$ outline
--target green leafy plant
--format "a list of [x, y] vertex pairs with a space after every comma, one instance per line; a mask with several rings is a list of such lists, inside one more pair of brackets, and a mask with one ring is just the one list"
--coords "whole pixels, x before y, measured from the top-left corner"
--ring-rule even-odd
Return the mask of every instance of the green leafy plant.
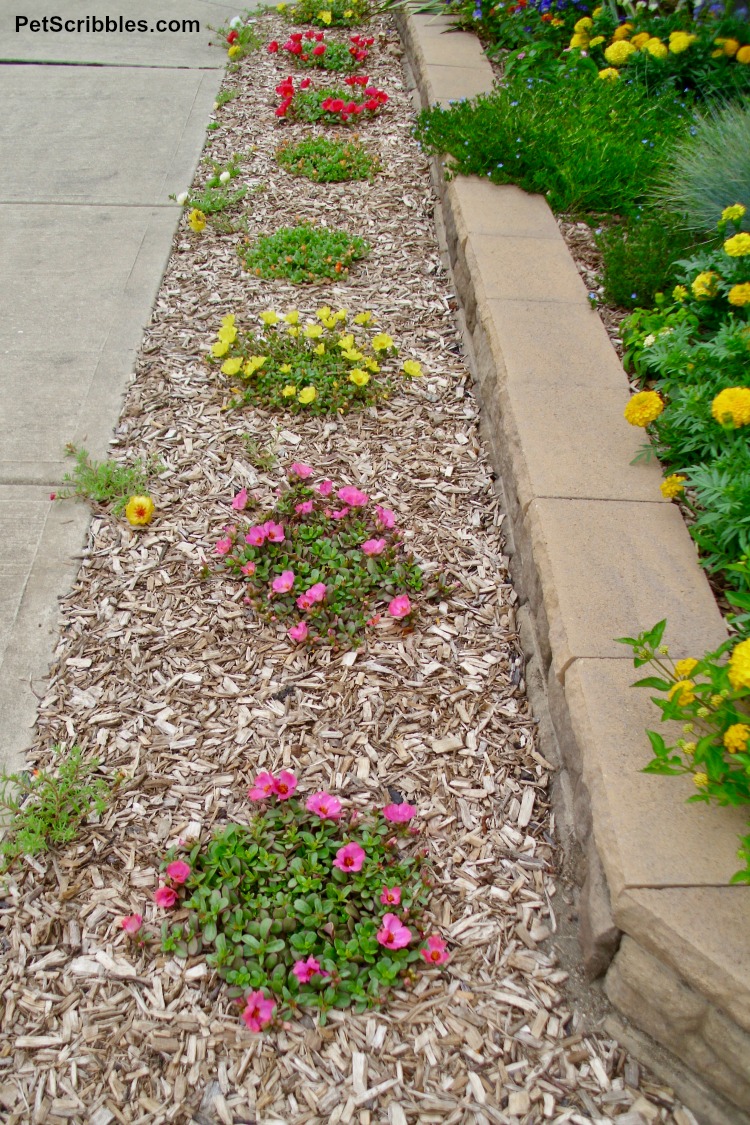
[[[422, 571], [405, 549], [392, 511], [371, 503], [368, 495], [348, 485], [335, 491], [330, 479], [315, 486], [307, 482], [314, 470], [297, 462], [290, 467], [290, 481], [273, 508], [248, 527], [230, 526], [214, 548], [224, 567], [247, 586], [247, 601], [261, 617], [286, 628], [291, 641], [310, 645], [357, 646], [363, 638], [365, 627], [383, 618], [410, 624], [414, 610], [410, 596], [423, 590]], [[241, 511], [248, 497], [244, 489], [234, 501], [234, 509]]]
[[366, 21], [370, 14], [370, 7], [366, 0], [298, 0], [296, 4], [282, 3], [276, 5], [276, 10], [293, 23], [311, 24], [322, 28], [333, 27], [354, 27]]
[[434, 934], [427, 937], [423, 918], [432, 882], [411, 823], [418, 809], [403, 802], [373, 812], [344, 814], [340, 800], [325, 792], [312, 793], [304, 803], [296, 796], [297, 778], [283, 769], [278, 776], [261, 771], [247, 794], [258, 808], [248, 825], [230, 824], [177, 860], [171, 851], [164, 862], [165, 883], [156, 893], [157, 903], [167, 909], [177, 905], [187, 921], [162, 927], [162, 948], [183, 957], [205, 953], [207, 962], [229, 986], [229, 995], [247, 998], [243, 1019], [251, 1031], [259, 1031], [277, 1017], [306, 1008], [318, 1009], [322, 1024], [329, 1009], [354, 1006], [357, 1012], [381, 1003], [386, 991], [397, 984], [408, 988], [414, 981], [419, 960], [438, 966], [449, 959], [444, 940]]
[[666, 153], [664, 169], [654, 187], [654, 196], [661, 203], [685, 216], [685, 223], [690, 229], [701, 232], [714, 232], [729, 199], [746, 206], [745, 214], [739, 221], [739, 228], [750, 232], [750, 104], [735, 103], [718, 108], [713, 107], [698, 119], [688, 135]]
[[263, 41], [256, 32], [253, 22], [248, 22], [251, 13], [247, 12], [244, 17], [236, 17], [229, 25], [216, 29], [217, 33], [221, 38], [220, 45], [226, 48], [231, 72], [236, 72], [241, 59], [260, 49], [263, 45]]
[[36, 855], [69, 843], [75, 839], [82, 824], [93, 813], [101, 814], [109, 803], [112, 787], [104, 779], [95, 777], [99, 764], [98, 758], [85, 762], [81, 747], [73, 746], [67, 753], [58, 745], [52, 748], [57, 757], [54, 771], [23, 772], [0, 777], [0, 801], [3, 837], [0, 841], [0, 868], [5, 871], [22, 855]]
[[339, 230], [304, 223], [297, 226], [281, 228], [275, 234], [260, 237], [249, 247], [240, 245], [239, 253], [245, 267], [259, 277], [270, 279], [284, 278], [297, 284], [301, 284], [346, 277], [353, 262], [369, 254], [369, 245], [358, 236]]
[[323, 137], [311, 137], [295, 143], [287, 142], [277, 150], [276, 157], [280, 165], [293, 175], [302, 175], [315, 182], [340, 182], [354, 180], [373, 180], [380, 167], [379, 159], [357, 141], [330, 140]]
[[631, 214], [643, 202], [645, 191], [660, 166], [667, 144], [688, 127], [688, 110], [672, 95], [650, 95], [642, 86], [592, 81], [582, 59], [579, 67], [572, 65], [560, 81], [548, 82], [514, 76], [489, 95], [420, 113], [416, 136], [427, 153], [451, 155], [447, 174], [481, 175], [497, 183], [516, 183], [528, 192], [545, 194], [555, 212]]
[[676, 261], [696, 248], [695, 235], [686, 231], [679, 217], [662, 209], [649, 208], [635, 214], [630, 220], [605, 226], [596, 236], [596, 243], [602, 254], [603, 267], [601, 275], [605, 300], [616, 307], [624, 309], [653, 304], [657, 293], [676, 284]]
[[120, 515], [124, 513], [129, 497], [147, 492], [149, 473], [160, 471], [160, 465], [156, 462], [146, 464], [140, 461], [127, 465], [111, 460], [100, 462], [93, 461], [86, 450], [70, 444], [66, 446], [66, 453], [76, 459], [73, 471], [64, 475], [62, 484], [70, 486], [67, 490], [57, 493], [57, 499], [79, 498], [100, 504], [109, 504], [114, 515]]
[[277, 462], [278, 431], [274, 430], [273, 436], [269, 440], [262, 442], [248, 433], [243, 438], [246, 453], [252, 465], [260, 471], [269, 471]]
[[[389, 334], [377, 332], [369, 339], [366, 330], [374, 319], [370, 312], [356, 314], [347, 329], [348, 310], [334, 312], [326, 305], [317, 311], [315, 320], [302, 325], [298, 309], [281, 316], [272, 309], [261, 314], [262, 330], [239, 332], [233, 313], [224, 318], [209, 358], [221, 362], [221, 373], [246, 387], [230, 405], [257, 403], [271, 408], [316, 414], [343, 413], [355, 405], [367, 405], [387, 396], [389, 383], [382, 384], [381, 370], [398, 352]], [[421, 375], [420, 365], [407, 360], [402, 369], [407, 376]]]
[[[667, 624], [664, 620], [635, 638], [625, 637], [616, 640], [633, 648], [635, 668], [651, 663], [658, 674], [639, 680], [633, 686], [652, 688], [661, 694], [651, 699], [661, 712], [662, 721], [672, 720], [680, 723], [688, 739], [680, 738], [670, 745], [657, 731], [647, 731], [654, 757], [643, 772], [670, 775], [691, 775], [697, 790], [688, 801], [738, 806], [750, 804], [750, 640], [731, 639], [699, 659], [689, 658], [672, 662], [667, 647], [661, 644]], [[733, 876], [731, 883], [750, 883], [750, 837], [741, 837], [739, 855], [745, 867]]]
[[238, 97], [241, 91], [237, 88], [229, 88], [222, 90], [217, 94], [214, 108], [218, 110], [224, 107], [237, 97]]

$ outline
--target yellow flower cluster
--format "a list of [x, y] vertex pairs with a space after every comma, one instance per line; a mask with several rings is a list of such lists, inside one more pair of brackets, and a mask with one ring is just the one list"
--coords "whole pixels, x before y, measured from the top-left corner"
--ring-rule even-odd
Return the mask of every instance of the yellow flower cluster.
[[695, 695], [694, 691], [695, 685], [693, 681], [689, 679], [685, 679], [677, 682], [672, 686], [668, 694], [668, 698], [670, 701], [676, 698], [677, 703], [681, 705], [687, 705], [691, 703], [695, 700]]
[[738, 644], [733, 650], [729, 662], [728, 673], [731, 686], [736, 691], [743, 689], [750, 689], [750, 639]]
[[731, 387], [723, 390], [717, 394], [713, 400], [711, 409], [714, 419], [721, 424], [739, 427], [750, 424], [750, 387]]
[[685, 658], [675, 662], [674, 673], [678, 680], [685, 680], [689, 678], [694, 670], [698, 665], [698, 661], [694, 658]]
[[631, 397], [624, 411], [624, 418], [633, 426], [646, 427], [654, 421], [664, 410], [664, 403], [659, 394], [653, 391], [641, 391]]
[[735, 723], [728, 728], [724, 734], [723, 741], [725, 747], [730, 754], [746, 751], [747, 744], [750, 739], [750, 726], [743, 723]]
[[677, 54], [685, 52], [697, 38], [697, 35], [682, 31], [672, 31], [669, 37], [669, 51], [673, 54]]

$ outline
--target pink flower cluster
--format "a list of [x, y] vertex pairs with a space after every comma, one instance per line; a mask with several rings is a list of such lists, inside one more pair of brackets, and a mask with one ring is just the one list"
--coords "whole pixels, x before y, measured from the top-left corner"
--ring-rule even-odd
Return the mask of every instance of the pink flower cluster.
[[314, 975], [319, 975], [323, 977], [327, 977], [331, 974], [322, 970], [320, 963], [311, 955], [305, 960], [297, 960], [294, 965], [292, 971], [297, 978], [300, 984], [308, 984]]
[[[308, 30], [304, 33], [297, 32], [291, 33], [288, 39], [282, 46], [283, 50], [305, 62], [309, 60], [311, 55], [315, 57], [322, 57], [325, 53], [324, 32]], [[270, 49], [275, 46], [277, 52], [280, 47], [276, 41], [272, 41], [268, 48], [270, 53], [276, 53]]]
[[[294, 99], [295, 93], [294, 81], [291, 75], [275, 88], [277, 93], [282, 100], [280, 104], [275, 111], [275, 115], [279, 117], [286, 117], [289, 109]], [[307, 78], [300, 81], [300, 89], [307, 89], [311, 84], [311, 79]]]
[[262, 801], [274, 796], [280, 800], [286, 800], [292, 797], [297, 787], [297, 778], [289, 771], [282, 771], [277, 777], [266, 771], [262, 771], [256, 777], [255, 781], [248, 791], [248, 798], [254, 801]]
[[278, 524], [270, 520], [261, 525], [255, 525], [250, 528], [245, 536], [245, 540], [249, 545], [257, 547], [263, 545], [266, 541], [274, 543], [280, 543], [284, 541], [285, 534], [283, 525]]
[[356, 34], [349, 37], [352, 45], [349, 49], [349, 54], [358, 61], [363, 61], [368, 57], [369, 49], [374, 43], [374, 37], [366, 37]]
[[185, 883], [191, 872], [191, 866], [184, 861], [178, 860], [170, 863], [165, 870], [170, 885], [161, 885], [154, 894], [154, 900], [159, 907], [169, 909], [174, 906], [178, 898], [178, 892], [174, 889]]
[[261, 990], [250, 992], [246, 999], [246, 1007], [242, 1014], [242, 1018], [249, 1030], [257, 1033], [272, 1020], [275, 1006], [275, 1001], [266, 998]]

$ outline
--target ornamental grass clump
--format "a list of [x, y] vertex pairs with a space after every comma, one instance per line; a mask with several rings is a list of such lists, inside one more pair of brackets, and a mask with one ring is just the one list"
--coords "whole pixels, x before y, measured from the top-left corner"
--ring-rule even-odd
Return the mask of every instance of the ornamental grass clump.
[[[244, 586], [245, 600], [261, 617], [283, 629], [292, 643], [313, 646], [352, 647], [362, 643], [366, 627], [388, 620], [410, 630], [416, 610], [414, 596], [433, 597], [437, 589], [423, 590], [423, 575], [413, 556], [406, 550], [392, 510], [371, 502], [370, 497], [353, 486], [337, 487], [328, 479], [312, 484], [313, 468], [296, 462], [289, 470], [289, 482], [272, 509], [261, 514], [254, 512], [245, 525], [231, 524], [213, 548], [223, 565]], [[239, 516], [247, 503], [247, 492], [240, 492], [232, 504]]]
[[[675, 776], [690, 775], [697, 790], [687, 801], [739, 806], [750, 804], [750, 639], [731, 638], [714, 651], [701, 657], [670, 660], [668, 646], [661, 645], [666, 625], [665, 619], [635, 638], [625, 637], [616, 640], [633, 648], [635, 668], [651, 663], [658, 674], [637, 681], [633, 686], [648, 687], [661, 694], [651, 699], [661, 712], [663, 721], [680, 722], [685, 738], [679, 738], [669, 746], [663, 736], [654, 731], [647, 731], [654, 756], [643, 772]], [[745, 866], [730, 879], [731, 883], [750, 883], [750, 838], [749, 834], [740, 839], [739, 858]]]
[[[162, 926], [162, 950], [184, 958], [202, 955], [244, 1007], [241, 1018], [253, 1033], [306, 1008], [317, 1011], [322, 1024], [329, 1009], [354, 1007], [358, 1012], [379, 1004], [392, 986], [411, 987], [419, 964], [438, 967], [450, 957], [442, 937], [429, 931], [424, 918], [431, 880], [414, 821], [419, 810], [404, 802], [365, 812], [345, 811], [339, 798], [322, 790], [300, 797], [296, 775], [284, 769], [277, 775], [259, 772], [247, 795], [256, 809], [249, 824], [231, 824], [179, 855], [170, 851], [163, 864], [163, 883], [154, 895], [158, 906], [179, 912]], [[139, 932], [138, 914], [122, 920], [126, 932]]]
[[237, 250], [246, 269], [265, 279], [285, 279], [297, 284], [310, 284], [325, 279], [346, 278], [351, 264], [369, 254], [370, 245], [357, 235], [350, 235], [345, 231], [303, 223], [293, 227], [283, 227], [271, 235], [261, 236], [252, 244], [241, 244]]
[[[346, 309], [333, 310], [323, 305], [310, 320], [303, 322], [298, 310], [294, 309], [282, 315], [271, 309], [260, 314], [261, 329], [241, 332], [237, 327], [233, 313], [224, 317], [209, 357], [211, 361], [221, 361], [221, 371], [237, 389], [231, 406], [254, 404], [295, 413], [330, 414], [344, 413], [353, 407], [370, 405], [386, 395], [390, 386], [388, 375], [395, 371], [394, 359], [399, 352], [389, 334], [373, 329], [374, 317], [368, 310], [351, 317]], [[406, 375], [419, 374], [414, 363], [408, 360], [402, 369]]]
[[296, 143], [288, 142], [279, 147], [276, 153], [277, 162], [291, 174], [303, 176], [315, 182], [325, 183], [364, 180], [372, 181], [381, 167], [377, 157], [356, 140], [347, 141], [331, 140], [324, 137], [311, 137]]
[[327, 87], [322, 89], [312, 88], [310, 77], [302, 80], [299, 87], [295, 87], [293, 76], [289, 77], [275, 88], [281, 102], [274, 112], [277, 117], [309, 123], [332, 124], [347, 124], [378, 116], [389, 99], [387, 93], [370, 84], [369, 76], [364, 75], [353, 75], [343, 80], [347, 89]]

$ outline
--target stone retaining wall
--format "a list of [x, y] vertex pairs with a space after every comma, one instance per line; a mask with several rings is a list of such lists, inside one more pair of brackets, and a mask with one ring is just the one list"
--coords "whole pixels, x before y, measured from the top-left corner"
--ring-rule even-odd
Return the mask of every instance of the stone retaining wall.
[[[670, 651], [675, 658], [698, 655], [724, 641], [727, 633], [680, 513], [659, 492], [661, 473], [656, 463], [631, 465], [644, 435], [623, 420], [629, 384], [544, 198], [470, 177], [446, 182], [438, 159], [432, 169], [447, 247], [494, 458], [506, 497], [514, 579], [526, 610], [520, 619], [528, 656], [527, 681], [537, 713], [548, 715], [545, 751], [559, 767], [560, 808], [568, 811], [567, 861], [581, 886], [580, 935], [587, 972], [604, 977], [606, 994], [621, 1012], [675, 1055], [715, 1093], [698, 1099], [704, 1121], [746, 1123], [750, 1114], [750, 888], [727, 885], [737, 865], [737, 837], [746, 822], [742, 811], [685, 805], [689, 782], [640, 773], [650, 756], [645, 730], [658, 724], [658, 713], [643, 689], [632, 689], [633, 660], [614, 637], [634, 634], [667, 616]], [[476, 37], [451, 30], [450, 22], [436, 16], [402, 16], [402, 35], [423, 106], [471, 97], [492, 88], [492, 72]]]

